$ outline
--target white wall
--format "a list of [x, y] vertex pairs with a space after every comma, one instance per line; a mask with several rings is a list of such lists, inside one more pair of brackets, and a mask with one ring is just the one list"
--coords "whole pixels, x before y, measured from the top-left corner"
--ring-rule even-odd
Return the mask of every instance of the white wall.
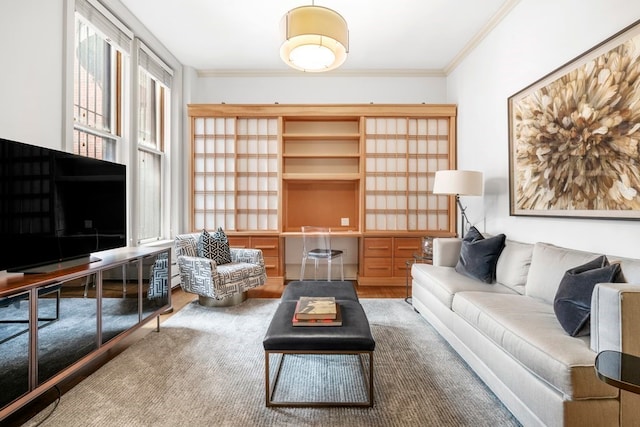
[[15, 140], [49, 148], [62, 149], [62, 112], [63, 10], [63, 1], [22, 0], [3, 2], [0, 13], [0, 49], [2, 61], [0, 68], [0, 138]]
[[[63, 113], [65, 97], [63, 86], [65, 27], [64, 11], [66, 2], [73, 11], [73, 0], [21, 0], [17, 1], [1, 1], [0, 6], [0, 114], [0, 138], [14, 140], [54, 149], [65, 150], [63, 139]], [[183, 162], [183, 140], [190, 141], [182, 122], [185, 118], [185, 100], [182, 95], [182, 66], [164, 46], [117, 0], [103, 0], [104, 4], [174, 70], [172, 94], [171, 98], [174, 115], [171, 125], [172, 144], [167, 157], [171, 163], [171, 176], [169, 180], [172, 188], [166, 196], [170, 201], [174, 194], [176, 200], [171, 203], [171, 217], [166, 226], [168, 235], [183, 231], [183, 226], [179, 221], [182, 217], [182, 208], [185, 204], [184, 195], [179, 186], [181, 182]]]
[[522, 0], [492, 32], [447, 78], [448, 103], [458, 103], [458, 168], [480, 170], [485, 174], [485, 196], [481, 198], [463, 197], [471, 222], [491, 233], [504, 232], [508, 238], [529, 242], [544, 241], [564, 246], [623, 256], [639, 257], [640, 222], [632, 221], [509, 216], [509, 196], [508, 127], [507, 98], [631, 24], [640, 17], [640, 2], [635, 0]]
[[405, 103], [446, 103], [445, 77], [415, 76], [399, 76], [346, 75], [338, 73], [331, 75], [309, 75], [293, 74], [267, 76], [213, 77], [199, 77], [192, 93], [192, 103], [243, 103], [247, 104], [300, 103], [378, 103], [382, 104]]

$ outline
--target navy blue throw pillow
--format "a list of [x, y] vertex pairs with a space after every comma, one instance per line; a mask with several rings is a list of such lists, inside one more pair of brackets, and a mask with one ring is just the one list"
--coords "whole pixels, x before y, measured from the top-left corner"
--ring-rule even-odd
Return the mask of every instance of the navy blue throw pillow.
[[554, 300], [554, 311], [559, 322], [565, 331], [571, 336], [582, 336], [590, 334], [590, 318], [591, 298], [595, 285], [599, 283], [609, 283], [619, 281], [621, 270], [620, 264], [610, 264], [605, 256], [601, 256], [583, 265], [568, 270], [561, 281]]
[[502, 234], [488, 238], [484, 238], [480, 232], [475, 227], [471, 227], [467, 235], [463, 238], [459, 260], [455, 268], [456, 272], [481, 281], [485, 283], [492, 283], [495, 279], [497, 261], [505, 245], [506, 236]]

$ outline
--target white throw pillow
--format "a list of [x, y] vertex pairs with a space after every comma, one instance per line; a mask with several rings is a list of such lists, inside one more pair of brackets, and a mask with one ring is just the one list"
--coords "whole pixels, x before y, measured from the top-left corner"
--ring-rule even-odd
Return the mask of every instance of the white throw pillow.
[[530, 268], [525, 289], [525, 295], [541, 299], [550, 304], [553, 304], [560, 283], [566, 271], [573, 268], [584, 264], [598, 257], [599, 255], [592, 253], [559, 247], [546, 243], [536, 243], [534, 246]]
[[525, 286], [531, 262], [534, 244], [530, 244], [507, 240], [504, 248], [498, 260], [496, 270], [496, 281], [512, 289], [520, 294], [525, 294]]

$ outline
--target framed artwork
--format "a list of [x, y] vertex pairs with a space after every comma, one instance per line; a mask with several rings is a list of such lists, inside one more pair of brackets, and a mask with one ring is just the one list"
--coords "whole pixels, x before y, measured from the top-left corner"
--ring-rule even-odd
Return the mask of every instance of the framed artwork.
[[509, 123], [510, 215], [574, 217], [620, 219], [640, 219], [640, 20], [519, 92], [508, 98]]

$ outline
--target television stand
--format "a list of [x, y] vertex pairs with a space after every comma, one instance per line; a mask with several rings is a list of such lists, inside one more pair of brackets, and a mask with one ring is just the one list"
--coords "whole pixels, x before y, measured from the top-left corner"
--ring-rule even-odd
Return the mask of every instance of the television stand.
[[28, 274], [47, 274], [66, 269], [97, 262], [103, 259], [90, 255], [92, 256], [87, 256], [64, 261], [56, 263], [43, 265], [30, 268], [24, 270], [14, 271], [10, 271], [13, 272]]
[[[4, 425], [7, 418], [19, 417], [18, 412], [37, 398], [55, 387], [64, 389], [111, 358], [131, 342], [128, 338], [136, 330], [155, 319], [159, 330], [159, 316], [171, 308], [171, 276], [170, 247], [125, 247], [94, 253], [99, 259], [86, 257], [51, 265], [49, 273], [0, 276], [0, 320], [5, 320], [0, 329], [0, 419], [0, 425]], [[95, 285], [89, 291], [88, 283]]]

